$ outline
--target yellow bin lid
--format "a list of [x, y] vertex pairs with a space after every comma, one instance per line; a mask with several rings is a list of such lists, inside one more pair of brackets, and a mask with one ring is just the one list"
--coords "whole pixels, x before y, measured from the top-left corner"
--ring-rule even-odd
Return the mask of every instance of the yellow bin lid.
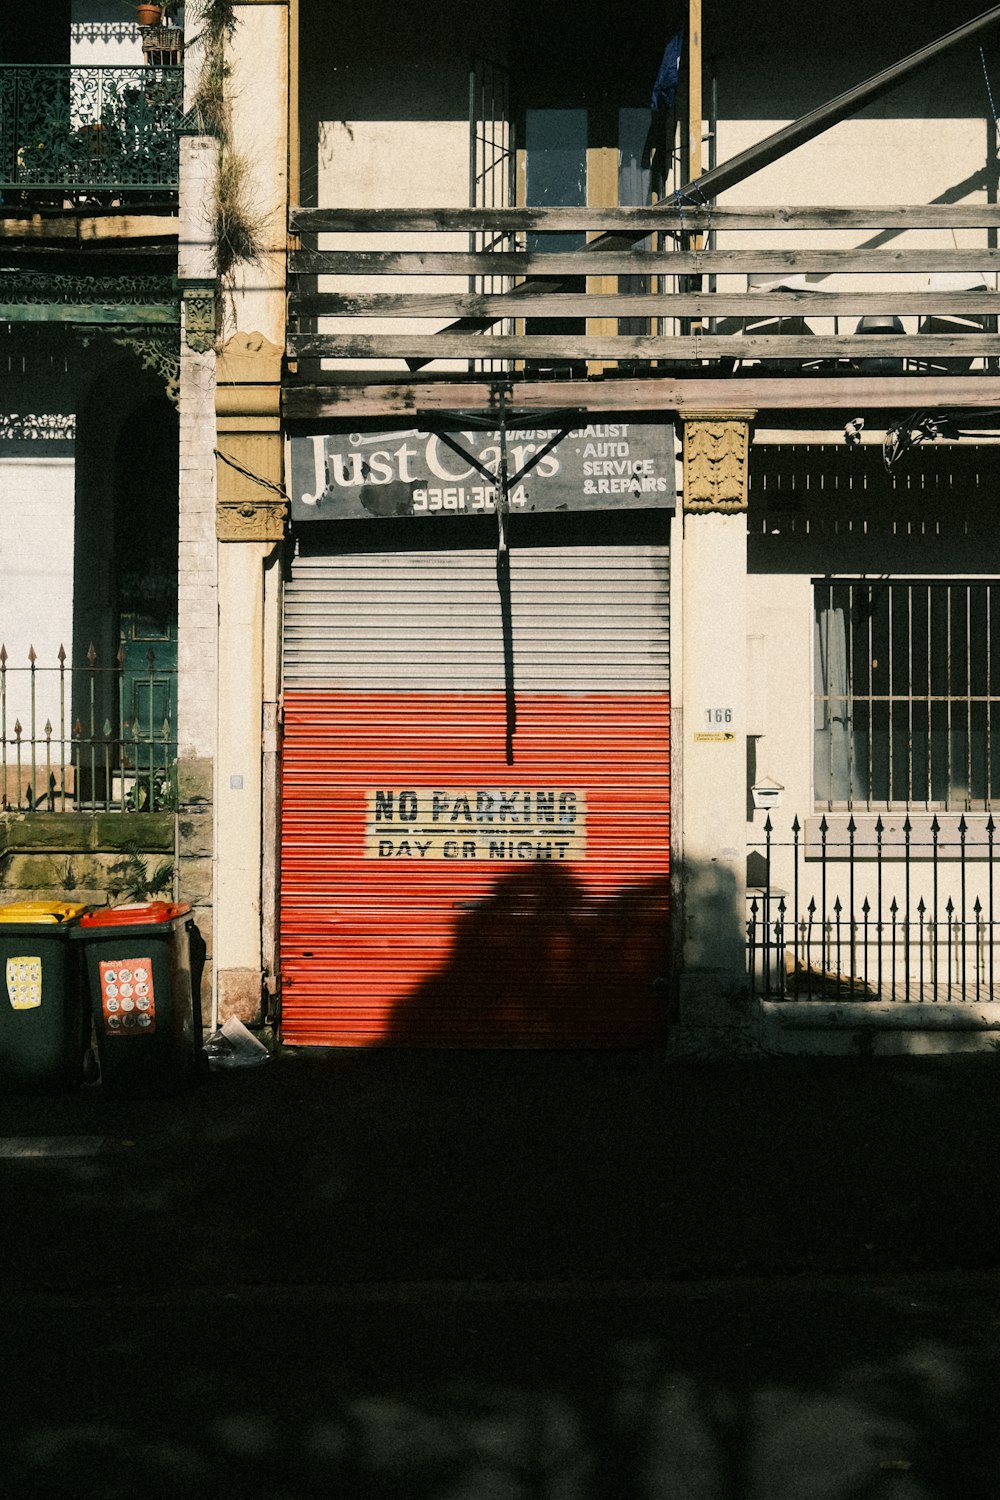
[[70, 903], [55, 901], [36, 900], [18, 902], [0, 908], [0, 923], [43, 924], [60, 924], [78, 919], [88, 908], [86, 903]]

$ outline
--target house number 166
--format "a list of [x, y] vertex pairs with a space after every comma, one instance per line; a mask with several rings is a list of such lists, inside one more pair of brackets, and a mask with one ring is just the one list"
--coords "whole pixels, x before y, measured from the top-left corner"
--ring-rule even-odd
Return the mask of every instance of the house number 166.
[[731, 708], [725, 708], [718, 707], [714, 708], [705, 708], [706, 723], [711, 726], [714, 725], [731, 724], [733, 717], [733, 712]]

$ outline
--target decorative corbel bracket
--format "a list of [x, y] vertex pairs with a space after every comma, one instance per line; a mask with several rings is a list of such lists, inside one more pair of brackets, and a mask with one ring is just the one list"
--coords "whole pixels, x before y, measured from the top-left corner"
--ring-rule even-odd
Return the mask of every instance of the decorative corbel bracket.
[[207, 353], [216, 347], [219, 334], [219, 313], [217, 289], [214, 283], [183, 284], [182, 291], [184, 318], [184, 337], [188, 348], [197, 353]]
[[685, 512], [714, 512], [729, 513], [746, 511], [748, 503], [748, 461], [751, 427], [756, 411], [685, 412], [681, 414], [684, 424], [684, 458], [683, 507]]

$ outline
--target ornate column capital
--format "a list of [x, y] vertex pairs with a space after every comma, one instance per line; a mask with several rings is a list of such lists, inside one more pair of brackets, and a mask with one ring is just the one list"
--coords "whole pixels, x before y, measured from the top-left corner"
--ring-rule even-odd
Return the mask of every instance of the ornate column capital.
[[219, 541], [236, 542], [279, 542], [284, 539], [289, 510], [288, 501], [276, 496], [272, 499], [252, 500], [218, 500], [216, 507], [216, 534]]
[[746, 511], [748, 502], [748, 461], [751, 425], [755, 412], [746, 410], [721, 410], [710, 412], [681, 412], [684, 425], [684, 460], [683, 507], [686, 512], [717, 512], [728, 513]]

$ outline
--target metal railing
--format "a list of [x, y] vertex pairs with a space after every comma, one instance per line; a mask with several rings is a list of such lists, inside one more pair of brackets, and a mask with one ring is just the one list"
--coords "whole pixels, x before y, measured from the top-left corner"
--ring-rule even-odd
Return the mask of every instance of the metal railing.
[[816, 680], [815, 783], [818, 800], [829, 807], [868, 808], [888, 803], [987, 810], [1000, 787], [1000, 685], [992, 668], [996, 645], [1000, 650], [1000, 587], [989, 582], [961, 580], [824, 580], [814, 585], [816, 620]]
[[159, 665], [152, 650], [141, 652], [121, 646], [111, 665], [102, 665], [92, 644], [82, 665], [71, 666], [61, 646], [56, 666], [40, 666], [34, 648], [29, 648], [24, 665], [12, 665], [6, 647], [0, 644], [0, 809], [5, 812], [41, 813], [83, 811], [152, 812], [176, 807], [176, 667]]
[[860, 826], [856, 820], [793, 820], [788, 837], [779, 841], [768, 816], [760, 845], [752, 845], [751, 861], [760, 884], [748, 886], [747, 959], [752, 994], [761, 999], [926, 1002], [981, 1002], [1000, 999], [1000, 954], [997, 950], [997, 828], [993, 818], [940, 817], [915, 821], [886, 814]]
[[73, 194], [176, 191], [178, 183], [178, 132], [183, 106], [183, 69], [179, 66], [132, 66], [0, 65], [0, 192], [8, 201], [15, 192], [55, 191]]

